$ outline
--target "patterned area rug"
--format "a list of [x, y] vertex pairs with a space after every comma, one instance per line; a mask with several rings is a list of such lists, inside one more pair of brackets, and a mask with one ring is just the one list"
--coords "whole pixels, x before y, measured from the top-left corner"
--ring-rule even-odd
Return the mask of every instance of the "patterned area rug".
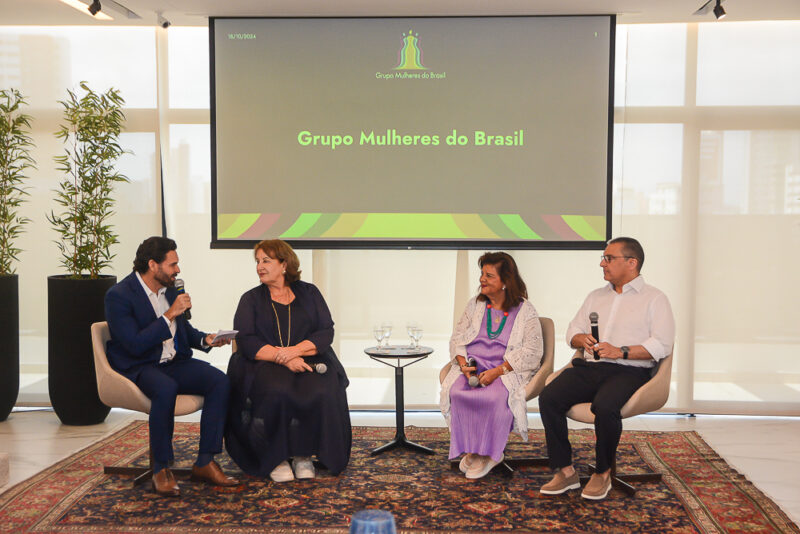
[[[226, 454], [218, 458], [225, 470], [243, 477], [243, 485], [223, 489], [181, 480], [181, 499], [160, 498], [153, 493], [148, 482], [133, 489], [130, 477], [103, 475], [102, 465], [145, 464], [148, 428], [144, 422], [135, 423], [0, 494], [0, 532], [161, 533], [239, 533], [272, 532], [303, 533], [347, 532], [351, 514], [368, 507], [393, 512], [400, 533], [504, 532], [642, 532], [647, 533], [800, 532], [779, 507], [727, 464], [694, 432], [624, 432], [619, 453], [619, 472], [641, 472], [651, 467], [665, 476], [663, 482], [642, 484], [633, 499], [614, 489], [604, 502], [587, 502], [576, 492], [552, 497], [540, 495], [537, 490], [550, 477], [546, 468], [523, 468], [510, 479], [494, 473], [478, 481], [469, 481], [459, 472], [450, 470], [446, 458], [449, 436], [446, 429], [408, 427], [408, 437], [437, 451], [434, 456], [398, 449], [371, 458], [368, 451], [393, 437], [393, 428], [355, 427], [352, 460], [346, 471], [336, 478], [321, 470], [316, 479], [279, 484], [241, 475]], [[196, 450], [199, 424], [178, 422], [175, 429], [176, 456], [190, 466]], [[529, 444], [513, 438], [507, 449], [508, 456], [544, 455], [542, 431], [531, 431]], [[594, 436], [590, 430], [571, 431], [578, 466], [586, 465], [593, 457]]]

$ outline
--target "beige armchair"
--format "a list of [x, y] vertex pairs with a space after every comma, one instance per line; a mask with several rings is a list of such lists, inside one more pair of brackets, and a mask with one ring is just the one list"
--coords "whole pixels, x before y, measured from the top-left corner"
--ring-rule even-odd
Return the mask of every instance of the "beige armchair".
[[[659, 361], [651, 379], [636, 391], [621, 409], [621, 414], [623, 419], [658, 410], [666, 403], [669, 394], [673, 354], [671, 352], [668, 356]], [[643, 482], [660, 481], [663, 475], [653, 472], [638, 474], [617, 474], [616, 457], [611, 467], [612, 485], [632, 496], [636, 494], [636, 489], [629, 482]], [[589, 424], [594, 424], [594, 415], [591, 410], [591, 403], [582, 403], [572, 406], [566, 415], [573, 420]], [[546, 383], [548, 384], [553, 380], [565, 369], [572, 367], [572, 361], [547, 378]], [[582, 358], [582, 351], [580, 348], [573, 357]]]
[[[102, 402], [112, 408], [122, 408], [145, 413], [149, 413], [151, 403], [149, 399], [132, 381], [115, 371], [108, 362], [106, 354], [106, 344], [110, 338], [110, 333], [107, 322], [98, 322], [91, 325], [91, 335], [93, 347], [95, 367], [99, 396]], [[150, 456], [150, 465], [146, 467], [120, 466], [104, 466], [104, 474], [118, 474], [135, 476], [134, 486], [149, 479], [152, 475], [152, 456]], [[204, 397], [195, 395], [177, 395], [175, 410], [175, 416], [186, 415], [202, 409]], [[181, 469], [169, 468], [177, 476], [187, 476], [191, 475], [191, 469]]]
[[[538, 396], [546, 384], [547, 377], [552, 374], [554, 366], [554, 324], [552, 319], [545, 317], [540, 317], [543, 342], [543, 354], [540, 367], [525, 386], [525, 395], [527, 402]], [[506, 458], [492, 470], [502, 469], [504, 475], [511, 476], [516, 468], [526, 466], [538, 466], [547, 465], [547, 458]], [[440, 371], [440, 383], [443, 382], [451, 366], [449, 360]], [[458, 469], [459, 460], [451, 460], [451, 469]]]

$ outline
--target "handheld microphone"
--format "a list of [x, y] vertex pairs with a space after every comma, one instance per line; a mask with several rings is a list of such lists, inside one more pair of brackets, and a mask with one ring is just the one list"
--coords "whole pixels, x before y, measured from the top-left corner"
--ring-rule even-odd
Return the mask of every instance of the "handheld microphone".
[[[599, 332], [598, 321], [599, 317], [596, 312], [591, 312], [589, 316], [591, 328], [591, 334], [594, 339], [599, 343]], [[599, 355], [594, 351], [594, 359], [599, 361]]]
[[[470, 374], [468, 380], [469, 385], [474, 388], [480, 384], [478, 377], [474, 374]], [[476, 361], [474, 357], [467, 357], [466, 360], [466, 367], [476, 367]]]
[[[181, 279], [175, 279], [174, 285], [177, 291], [178, 295], [185, 294], [185, 290], [184, 281]], [[187, 320], [191, 320], [191, 314], [190, 309], [186, 309], [183, 314]]]
[[313, 371], [319, 374], [325, 374], [327, 371], [327, 365], [324, 363], [317, 363], [311, 365]]

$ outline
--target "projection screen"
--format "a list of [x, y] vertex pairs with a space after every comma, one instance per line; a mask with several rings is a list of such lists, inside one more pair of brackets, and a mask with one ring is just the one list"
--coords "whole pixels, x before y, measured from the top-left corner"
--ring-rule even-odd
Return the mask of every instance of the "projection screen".
[[519, 17], [321, 18], [211, 18], [212, 248], [249, 247], [261, 239], [281, 238], [300, 248], [601, 248], [610, 235], [611, 158], [613, 113], [613, 59], [615, 18], [611, 16]]

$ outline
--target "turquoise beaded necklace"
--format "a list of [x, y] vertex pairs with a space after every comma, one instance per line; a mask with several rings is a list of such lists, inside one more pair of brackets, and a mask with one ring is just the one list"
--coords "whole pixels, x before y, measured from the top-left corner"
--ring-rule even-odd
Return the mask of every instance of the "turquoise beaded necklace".
[[509, 313], [506, 311], [503, 312], [503, 318], [499, 325], [498, 329], [493, 331], [491, 328], [492, 317], [491, 312], [492, 308], [491, 304], [487, 304], [487, 315], [486, 325], [487, 337], [490, 339], [496, 339], [501, 333], [506, 323]]

